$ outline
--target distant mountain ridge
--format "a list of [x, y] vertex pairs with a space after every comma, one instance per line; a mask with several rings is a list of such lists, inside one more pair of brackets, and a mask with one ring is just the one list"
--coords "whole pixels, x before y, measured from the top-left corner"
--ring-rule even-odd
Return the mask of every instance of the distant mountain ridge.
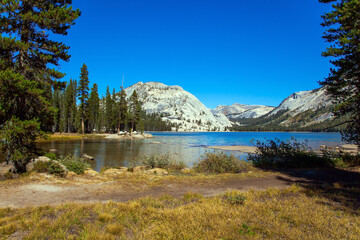
[[168, 86], [162, 83], [156, 82], [139, 82], [125, 89], [128, 98], [132, 95], [133, 91], [137, 92], [139, 99], [143, 104], [143, 108], [148, 114], [155, 113], [161, 115], [162, 119], [171, 123], [175, 126], [173, 131], [224, 131], [234, 126], [274, 126], [293, 127], [306, 126], [331, 120], [333, 116], [331, 112], [332, 103], [324, 88], [307, 91], [302, 91], [294, 93], [282, 101], [278, 107], [274, 107], [261, 105], [246, 105], [237, 103], [230, 105], [219, 105], [214, 110], [209, 109], [194, 96], [179, 86]]
[[235, 120], [241, 118], [257, 118], [262, 116], [270, 112], [275, 109], [275, 107], [259, 105], [247, 105], [236, 103], [235, 104], [229, 105], [220, 105], [215, 108], [212, 112], [217, 114], [220, 113], [224, 114], [228, 119], [232, 119]]

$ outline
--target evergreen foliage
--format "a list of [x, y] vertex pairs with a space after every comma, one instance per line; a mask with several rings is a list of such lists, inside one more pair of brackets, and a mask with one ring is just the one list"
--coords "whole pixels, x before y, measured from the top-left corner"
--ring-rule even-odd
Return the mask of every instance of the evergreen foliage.
[[112, 118], [113, 112], [113, 101], [110, 93], [109, 86], [107, 86], [105, 100], [105, 128], [107, 132], [111, 132], [114, 130], [110, 127], [112, 127], [112, 122], [113, 116]]
[[134, 131], [138, 131], [142, 132], [144, 131], [143, 127], [142, 118], [141, 120], [142, 107], [137, 95], [136, 91], [134, 91], [129, 100], [129, 128], [131, 132]]
[[41, 130], [49, 130], [49, 126], [53, 125], [55, 110], [51, 103], [51, 89], [60, 89], [64, 86], [58, 81], [65, 75], [53, 68], [59, 66], [59, 60], [68, 61], [71, 56], [67, 54], [69, 47], [61, 42], [50, 40], [50, 34], [67, 35], [67, 31], [80, 15], [80, 11], [71, 9], [72, 0], [62, 1], [54, 0], [32, 1], [14, 1], [2, 0], [0, 6], [0, 29], [1, 33], [0, 42], [0, 125], [2, 129], [0, 138], [6, 140], [1, 144], [3, 151], [7, 151], [8, 161], [14, 161], [18, 171], [23, 171], [23, 165], [34, 151], [34, 142], [37, 136], [41, 135]]
[[326, 28], [323, 38], [331, 45], [321, 54], [325, 57], [334, 57], [335, 60], [330, 61], [335, 68], [330, 70], [330, 76], [320, 83], [326, 87], [327, 91], [332, 97], [337, 106], [334, 110], [335, 116], [342, 116], [346, 114], [350, 115], [347, 126], [342, 133], [343, 140], [360, 146], [360, 30], [359, 26], [360, 12], [360, 4], [359, 0], [319, 0], [325, 3], [334, 2], [332, 11], [322, 16], [323, 20], [322, 26]]
[[125, 131], [126, 125], [127, 125], [128, 117], [128, 103], [127, 103], [125, 90], [121, 87], [120, 95], [119, 110], [119, 119], [118, 132], [121, 131]]
[[98, 93], [98, 87], [96, 83], [94, 83], [93, 87], [92, 87], [88, 103], [88, 114], [87, 112], [89, 126], [88, 127], [91, 132], [94, 131], [99, 131], [100, 129], [99, 119], [100, 111], [100, 101]]
[[87, 115], [87, 109], [89, 94], [89, 84], [88, 71], [87, 67], [84, 63], [81, 69], [79, 85], [77, 90], [79, 98], [80, 103], [79, 107], [81, 123], [81, 133], [85, 133], [85, 121], [87, 118], [86, 113]]

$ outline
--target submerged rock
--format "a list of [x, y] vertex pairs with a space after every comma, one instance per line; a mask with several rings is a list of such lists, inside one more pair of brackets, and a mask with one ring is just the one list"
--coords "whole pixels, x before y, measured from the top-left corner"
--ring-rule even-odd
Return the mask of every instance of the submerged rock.
[[84, 153], [82, 156], [82, 158], [84, 158], [86, 160], [94, 160], [94, 157], [91, 156]]

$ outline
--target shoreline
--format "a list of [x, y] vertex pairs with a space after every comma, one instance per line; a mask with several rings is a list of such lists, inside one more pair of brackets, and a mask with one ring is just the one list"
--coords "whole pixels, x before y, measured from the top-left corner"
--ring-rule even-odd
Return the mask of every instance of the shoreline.
[[256, 153], [256, 151], [258, 148], [253, 146], [235, 145], [231, 146], [206, 146], [206, 148], [208, 148], [216, 150], [234, 151], [237, 151], [245, 153]]

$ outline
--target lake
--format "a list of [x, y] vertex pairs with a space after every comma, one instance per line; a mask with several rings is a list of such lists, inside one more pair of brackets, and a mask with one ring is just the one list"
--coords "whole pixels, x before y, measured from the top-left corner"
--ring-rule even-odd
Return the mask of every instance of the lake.
[[[289, 140], [292, 136], [301, 142], [306, 141], [314, 150], [319, 149], [320, 145], [327, 145], [331, 146], [341, 144], [341, 135], [338, 133], [325, 133], [283, 132], [188, 132], [184, 133], [170, 132], [149, 132], [155, 136], [151, 139], [135, 140], [124, 140], [97, 138], [91, 139], [60, 141], [56, 141], [41, 143], [40, 145], [44, 150], [57, 149], [60, 154], [80, 154], [85, 153], [94, 157], [96, 161], [92, 162], [92, 167], [98, 171], [104, 167], [127, 166], [129, 159], [135, 158], [141, 154], [160, 153], [171, 153], [179, 159], [182, 159], [187, 165], [191, 166], [207, 150], [204, 146], [225, 145], [243, 145], [252, 146], [250, 139], [259, 140], [272, 139], [277, 138], [281, 140]], [[227, 153], [233, 153], [242, 159], [246, 158], [247, 154], [237, 152], [225, 151]]]

